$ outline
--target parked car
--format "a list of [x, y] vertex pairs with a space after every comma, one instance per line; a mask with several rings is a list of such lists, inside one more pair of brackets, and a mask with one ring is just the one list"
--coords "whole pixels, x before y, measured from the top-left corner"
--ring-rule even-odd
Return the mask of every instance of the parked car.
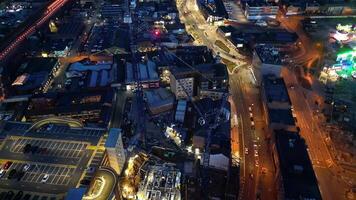
[[49, 178], [49, 174], [45, 174], [42, 179], [41, 182], [42, 183], [46, 183], [47, 182]]
[[0, 178], [4, 176], [6, 172], [4, 169], [0, 169]]
[[10, 161], [8, 161], [4, 164], [3, 169], [5, 169], [5, 170], [9, 169], [12, 164], [12, 162]]
[[29, 170], [30, 166], [30, 164], [26, 164], [23, 168], [23, 172], [24, 170], [25, 172]]

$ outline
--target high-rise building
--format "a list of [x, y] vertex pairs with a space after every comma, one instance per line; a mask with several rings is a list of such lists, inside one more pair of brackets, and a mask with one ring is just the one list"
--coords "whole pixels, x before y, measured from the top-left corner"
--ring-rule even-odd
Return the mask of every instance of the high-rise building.
[[112, 128], [109, 130], [109, 134], [105, 144], [105, 155], [103, 161], [103, 165], [108, 166], [109, 166], [114, 169], [117, 174], [119, 174], [122, 172], [125, 162], [126, 158], [125, 151], [123, 146], [122, 137], [122, 133], [121, 129], [117, 128]]

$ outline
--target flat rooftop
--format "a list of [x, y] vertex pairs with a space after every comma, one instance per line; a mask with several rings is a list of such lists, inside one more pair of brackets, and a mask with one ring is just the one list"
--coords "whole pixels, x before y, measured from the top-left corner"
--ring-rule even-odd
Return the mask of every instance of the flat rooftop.
[[255, 47], [255, 50], [262, 63], [278, 65], [281, 65], [282, 63], [281, 56], [279, 52], [278, 48], [276, 48], [272, 45], [259, 45]]
[[302, 139], [298, 133], [279, 130], [280, 131], [275, 131], [276, 142], [276, 146], [278, 153], [279, 160], [285, 194], [284, 199], [310, 199], [321, 200], [321, 197], [316, 177], [314, 173], [310, 159], [308, 155], [307, 148], [304, 139]]
[[263, 86], [264, 90], [268, 103], [273, 102], [288, 102], [290, 103], [289, 95], [284, 81], [283, 78], [276, 77], [272, 75], [266, 75], [264, 76], [263, 77]]
[[294, 117], [293, 119], [292, 111], [289, 109], [268, 109], [268, 111], [270, 123], [274, 123], [287, 125], [294, 126], [295, 124]]

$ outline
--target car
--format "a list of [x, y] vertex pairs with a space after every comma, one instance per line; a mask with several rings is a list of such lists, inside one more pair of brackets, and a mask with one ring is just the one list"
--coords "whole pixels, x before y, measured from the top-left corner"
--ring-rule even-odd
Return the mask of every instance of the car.
[[28, 200], [32, 197], [31, 196], [30, 194], [26, 194], [22, 199], [23, 200]]
[[41, 183], [46, 183], [47, 182], [49, 178], [49, 174], [45, 174], [41, 180]]
[[96, 169], [95, 167], [87, 167], [86, 171], [88, 172], [86, 173], [94, 173]]
[[258, 151], [256, 149], [254, 152], [254, 156], [257, 157], [258, 157]]
[[0, 169], [0, 178], [5, 175], [6, 171], [4, 169]]
[[15, 169], [11, 169], [8, 174], [8, 177], [6, 178], [10, 179], [14, 178], [16, 175], [17, 174], [17, 170]]
[[252, 111], [252, 107], [250, 105], [249, 108], [248, 108], [251, 113]]
[[12, 199], [13, 195], [14, 197], [14, 192], [12, 191], [8, 191], [5, 197], [5, 199]]
[[12, 162], [10, 161], [8, 161], [4, 164], [3, 169], [5, 170], [9, 169], [12, 164]]
[[255, 166], [258, 167], [259, 167], [259, 161], [257, 160], [255, 160]]
[[254, 176], [251, 172], [250, 175], [249, 175], [252, 180]]
[[53, 124], [49, 124], [46, 129], [46, 131], [50, 131], [54, 126]]
[[17, 181], [20, 181], [21, 179], [25, 174], [25, 172], [23, 171], [21, 171], [17, 173], [16, 176]]
[[248, 152], [248, 148], [245, 148], [245, 153], [247, 156]]
[[24, 170], [25, 172], [29, 170], [30, 166], [30, 164], [26, 164], [23, 168], [23, 172]]
[[16, 195], [13, 200], [20, 200], [23, 195], [23, 191], [19, 191]]

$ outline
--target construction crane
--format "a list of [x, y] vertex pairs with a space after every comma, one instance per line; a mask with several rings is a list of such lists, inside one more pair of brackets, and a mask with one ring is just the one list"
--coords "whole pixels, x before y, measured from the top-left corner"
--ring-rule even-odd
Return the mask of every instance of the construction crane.
[[[199, 117], [198, 121], [201, 126], [204, 127], [204, 126], [208, 128], [207, 132], [207, 136], [206, 143], [203, 156], [203, 169], [204, 167], [203, 174], [203, 188], [208, 188], [209, 181], [208, 176], [207, 170], [209, 166], [210, 158], [210, 152], [211, 136], [212, 130], [216, 129], [223, 121], [222, 120], [222, 116], [224, 115], [225, 111], [225, 105], [227, 102], [228, 97], [228, 93], [224, 93], [221, 99], [221, 104], [219, 110], [215, 116], [215, 117], [212, 123], [208, 123], [210, 122], [206, 119], [206, 117], [200, 109], [195, 103], [192, 98], [187, 91], [187, 90], [182, 82], [181, 84], [181, 79], [177, 79], [177, 80], [179, 84], [182, 88], [188, 98], [189, 101], [191, 101], [193, 106], [198, 113]], [[177, 56], [173, 53], [170, 52], [167, 48], [163, 47], [162, 49], [166, 52], [167, 52], [179, 60], [185, 65], [190, 68], [194, 71], [200, 74], [209, 81], [213, 83], [211, 79], [207, 77], [198, 70]], [[206, 191], [203, 195], [207, 195]]]

